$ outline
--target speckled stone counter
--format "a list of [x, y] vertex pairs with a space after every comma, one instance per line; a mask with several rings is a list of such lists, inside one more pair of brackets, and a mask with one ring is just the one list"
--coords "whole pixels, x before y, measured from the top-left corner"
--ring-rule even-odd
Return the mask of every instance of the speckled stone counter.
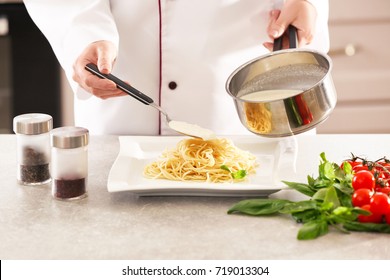
[[[0, 259], [184, 259], [384, 259], [390, 259], [390, 235], [383, 234], [361, 233], [344, 234], [334, 231], [313, 241], [297, 241], [296, 236], [300, 225], [295, 223], [290, 217], [283, 216], [271, 217], [251, 217], [239, 215], [227, 215], [227, 209], [243, 198], [231, 197], [138, 197], [128, 192], [112, 193], [107, 192], [107, 182], [109, 171], [119, 151], [118, 136], [92, 136], [89, 147], [88, 198], [78, 201], [59, 201], [52, 198], [50, 185], [31, 187], [18, 185], [16, 181], [16, 139], [14, 135], [0, 135], [0, 170], [1, 174], [0, 199]], [[300, 137], [298, 141], [299, 149], [298, 156], [297, 173], [304, 182], [307, 174], [316, 175], [320, 152], [324, 151], [331, 161], [342, 161], [352, 152], [367, 156], [371, 159], [385, 155], [390, 156], [390, 135], [318, 135]], [[271, 196], [292, 199], [303, 198], [293, 190], [283, 190]]]

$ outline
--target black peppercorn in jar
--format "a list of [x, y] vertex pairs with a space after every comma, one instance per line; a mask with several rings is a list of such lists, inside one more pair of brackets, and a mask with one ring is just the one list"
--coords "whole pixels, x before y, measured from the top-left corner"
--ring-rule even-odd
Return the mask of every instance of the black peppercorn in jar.
[[87, 189], [86, 191], [88, 172], [88, 151], [89, 133], [87, 129], [79, 127], [62, 127], [52, 130], [51, 135], [52, 157], [51, 171], [52, 179], [52, 194], [54, 198], [61, 200], [73, 200], [83, 198], [87, 196]]
[[30, 113], [16, 116], [13, 120], [13, 129], [16, 135], [17, 149], [17, 180], [20, 184], [29, 185], [40, 185], [49, 183], [51, 179], [49, 166], [50, 160], [50, 132], [52, 128], [52, 118], [50, 115], [37, 113]]

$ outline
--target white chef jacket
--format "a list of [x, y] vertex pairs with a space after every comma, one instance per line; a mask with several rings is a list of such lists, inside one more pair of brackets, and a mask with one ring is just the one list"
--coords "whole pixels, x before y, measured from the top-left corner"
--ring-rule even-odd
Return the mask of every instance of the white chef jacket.
[[[270, 10], [278, 7], [280, 0], [114, 0], [24, 0], [25, 4], [31, 17], [47, 38], [66, 74], [74, 92], [75, 125], [85, 127], [93, 134], [138, 135], [163, 135], [174, 134], [155, 108], [143, 104], [128, 96], [113, 98], [102, 100], [86, 92], [72, 80], [72, 64], [88, 44], [100, 40], [111, 40], [118, 48], [118, 55], [113, 70], [113, 74], [129, 83], [134, 87], [148, 95], [168, 113], [171, 119], [196, 124], [212, 130], [218, 135], [250, 134], [240, 122], [232, 99], [225, 90], [225, 84], [228, 77], [237, 67], [252, 59], [270, 52], [261, 45], [269, 39], [266, 32]], [[327, 52], [329, 45], [327, 22], [328, 18], [328, 0], [310, 0], [317, 8], [318, 15], [316, 33], [313, 42], [307, 47]]]

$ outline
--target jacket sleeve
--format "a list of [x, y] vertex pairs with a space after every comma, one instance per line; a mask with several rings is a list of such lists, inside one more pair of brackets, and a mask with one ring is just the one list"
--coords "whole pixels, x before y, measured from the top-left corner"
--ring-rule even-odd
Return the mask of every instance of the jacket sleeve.
[[111, 13], [109, 0], [69, 0], [65, 1], [61, 0], [23, 0], [29, 14], [35, 23], [45, 36], [49, 42], [57, 58], [64, 69], [68, 76], [72, 73], [72, 66], [74, 62], [88, 44], [100, 40], [107, 40], [113, 42], [117, 47], [119, 43], [119, 37], [115, 22]]
[[316, 8], [318, 16], [317, 19], [315, 36], [312, 43], [308, 46], [324, 52], [329, 52], [329, 30], [328, 26], [329, 10], [329, 0], [305, 0], [312, 4]]

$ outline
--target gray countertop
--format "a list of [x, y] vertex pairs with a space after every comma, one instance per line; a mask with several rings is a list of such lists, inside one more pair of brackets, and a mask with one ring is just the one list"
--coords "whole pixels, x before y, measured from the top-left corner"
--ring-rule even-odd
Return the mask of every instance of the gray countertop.
[[[1, 174], [0, 201], [0, 259], [202, 259], [381, 259], [390, 259], [390, 236], [385, 234], [361, 233], [356, 232], [349, 234], [332, 231], [327, 235], [311, 241], [297, 241], [296, 236], [300, 226], [287, 216], [265, 217], [251, 217], [239, 215], [227, 215], [227, 209], [243, 198], [231, 197], [138, 197], [128, 192], [108, 193], [107, 188], [107, 181], [110, 169], [114, 162], [119, 151], [118, 136], [92, 136], [89, 148], [88, 198], [82, 200], [69, 202], [59, 201], [52, 198], [50, 186], [31, 187], [18, 185], [16, 181], [16, 139], [14, 135], [0, 135]], [[318, 135], [299, 137], [298, 172], [304, 181], [307, 174], [316, 175], [320, 152], [325, 151], [330, 160], [337, 161], [345, 158], [352, 152], [371, 158], [390, 154], [390, 135]], [[295, 191], [284, 190], [271, 196], [295, 199], [301, 198]]]

